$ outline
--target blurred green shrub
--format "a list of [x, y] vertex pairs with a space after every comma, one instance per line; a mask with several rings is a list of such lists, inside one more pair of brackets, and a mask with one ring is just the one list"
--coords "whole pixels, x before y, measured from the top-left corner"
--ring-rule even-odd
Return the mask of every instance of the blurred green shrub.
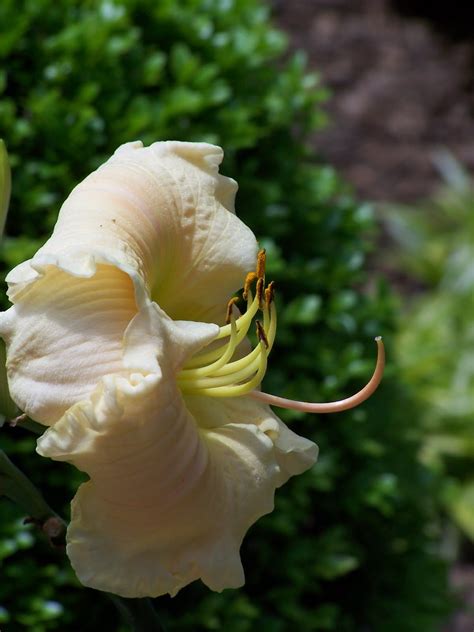
[[439, 491], [441, 500], [452, 517], [465, 534], [474, 542], [474, 183], [448, 153], [438, 155], [438, 163], [447, 183], [434, 198], [416, 208], [391, 207], [385, 210], [388, 228], [398, 247], [394, 258], [419, 288], [403, 320], [397, 346], [399, 361], [406, 379], [417, 392], [417, 396], [423, 404], [421, 421], [425, 429], [422, 456], [424, 460], [443, 474], [443, 483]]
[[[159, 139], [204, 140], [218, 143], [227, 150], [223, 171], [239, 180], [238, 212], [257, 234], [269, 252], [269, 276], [278, 282], [280, 333], [266, 384], [268, 390], [305, 399], [329, 400], [350, 394], [369, 378], [375, 358], [374, 336], [383, 332], [390, 346], [396, 302], [383, 283], [370, 288], [363, 269], [366, 252], [374, 238], [372, 209], [357, 202], [330, 167], [311, 163], [305, 140], [325, 122], [319, 103], [326, 97], [315, 76], [306, 73], [302, 55], [285, 56], [285, 37], [269, 25], [269, 10], [257, 0], [105, 0], [25, 0], [0, 2], [0, 132], [11, 151], [14, 187], [6, 241], [0, 256], [6, 269], [30, 255], [51, 231], [61, 202], [73, 186], [121, 143], [139, 137], [146, 143]], [[215, 595], [196, 582], [173, 599], [161, 598], [157, 604], [170, 631], [317, 631], [429, 632], [436, 629], [447, 608], [444, 567], [433, 551], [436, 538], [433, 508], [435, 476], [417, 461], [419, 409], [401, 387], [392, 361], [382, 389], [370, 402], [354, 412], [332, 417], [310, 417], [295, 413], [282, 415], [302, 434], [314, 437], [321, 447], [321, 458], [314, 470], [290, 482], [277, 495], [276, 510], [253, 527], [241, 550], [248, 580], [244, 589]], [[3, 500], [0, 536], [10, 542], [0, 584], [0, 614], [10, 630], [94, 630], [111, 627], [113, 608], [99, 593], [79, 588], [67, 564], [40, 541], [25, 547], [16, 535], [18, 514]], [[20, 429], [2, 429], [3, 447], [42, 488], [48, 501], [63, 513], [80, 478], [72, 469], [33, 455], [33, 440]]]

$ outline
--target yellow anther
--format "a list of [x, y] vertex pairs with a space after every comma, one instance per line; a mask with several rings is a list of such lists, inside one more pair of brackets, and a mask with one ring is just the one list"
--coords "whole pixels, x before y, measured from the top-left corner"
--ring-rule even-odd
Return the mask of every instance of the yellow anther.
[[267, 350], [269, 348], [269, 344], [266, 333], [262, 325], [259, 320], [256, 320], [256, 330], [258, 339], [264, 343]]
[[229, 301], [227, 305], [226, 319], [225, 320], [226, 324], [229, 324], [231, 321], [231, 319], [233, 311], [233, 306], [238, 302], [239, 298], [237, 297], [232, 297]]
[[271, 281], [265, 290], [265, 303], [267, 308], [269, 308], [274, 299], [275, 290], [274, 289], [274, 281]]
[[243, 295], [243, 297], [246, 301], [249, 293], [250, 287], [253, 283], [258, 277], [256, 273], [254, 272], [248, 272], [246, 276], [244, 284]]
[[256, 271], [257, 277], [263, 279], [265, 276], [266, 253], [265, 249], [261, 249], [258, 253], [257, 258], [257, 264]]

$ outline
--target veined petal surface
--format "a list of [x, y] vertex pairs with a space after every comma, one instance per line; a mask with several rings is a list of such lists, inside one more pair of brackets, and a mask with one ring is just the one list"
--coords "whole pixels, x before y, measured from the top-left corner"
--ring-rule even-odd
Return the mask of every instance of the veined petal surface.
[[237, 187], [234, 181], [217, 173], [223, 154], [221, 148], [203, 143], [172, 142], [157, 142], [148, 148], [138, 141], [121, 146], [108, 161], [76, 187], [62, 207], [53, 235], [31, 260], [16, 267], [7, 277], [13, 308], [0, 315], [0, 333], [7, 341], [9, 382], [13, 400], [31, 417], [47, 425], [56, 422], [67, 408], [90, 394], [104, 375], [122, 372], [123, 335], [131, 319], [155, 299], [175, 319], [219, 322], [225, 316], [225, 306], [230, 295], [240, 287], [247, 271], [253, 267], [257, 247], [254, 235], [234, 214], [233, 201]]
[[[195, 408], [198, 418], [189, 411], [176, 385], [175, 373], [184, 360], [183, 349], [193, 351], [216, 335], [213, 325], [174, 323], [155, 307], [135, 318], [126, 336], [131, 351], [127, 355], [129, 363], [140, 362], [140, 340], [152, 332], [156, 351], [143, 361], [152, 369], [154, 354], [160, 370], [148, 373], [137, 372], [124, 376], [107, 376], [88, 400], [75, 405], [38, 440], [38, 452], [53, 459], [69, 461], [89, 474], [91, 480], [81, 487], [73, 503], [72, 521], [68, 531], [68, 554], [82, 584], [128, 597], [156, 596], [166, 593], [175, 594], [181, 587], [200, 577], [213, 590], [240, 586], [244, 579], [239, 553], [240, 544], [248, 528], [262, 515], [272, 510], [274, 489], [283, 482], [278, 443], [278, 421], [268, 414], [269, 424], [249, 416], [256, 411], [237, 406], [217, 424], [210, 420], [214, 412], [214, 400], [202, 401]], [[305, 458], [305, 469], [315, 460]]]
[[221, 312], [231, 294], [241, 286], [246, 273], [254, 267], [257, 245], [253, 232], [235, 216], [233, 205], [237, 185], [235, 181], [219, 174], [218, 169], [223, 157], [222, 148], [204, 143], [157, 142], [147, 148], [138, 141], [122, 145], [113, 156], [74, 189], [62, 207], [52, 236], [31, 260], [14, 269], [7, 278], [11, 300], [16, 302], [26, 287], [51, 264], [81, 276], [93, 276], [97, 264], [104, 263], [117, 266], [132, 278], [140, 308], [152, 297], [173, 319], [212, 321], [218, 305]]
[[123, 351], [122, 340], [126, 329], [137, 312], [133, 287], [130, 277], [117, 268], [109, 265], [99, 265], [94, 276], [87, 278], [73, 276], [53, 266], [49, 266], [44, 275], [31, 285], [16, 305], [0, 315], [0, 332], [8, 346], [7, 369], [10, 392], [17, 405], [30, 416], [43, 424], [50, 425], [59, 419], [69, 407], [90, 395], [104, 375], [121, 373], [123, 369]]
[[300, 474], [310, 468], [316, 462], [318, 454], [318, 446], [313, 442], [296, 434], [283, 423], [273, 412], [270, 407], [245, 397], [227, 398], [219, 398], [210, 403], [208, 398], [202, 396], [185, 394], [184, 398], [188, 409], [204, 428], [213, 429], [230, 424], [254, 424], [259, 430], [267, 435], [273, 441], [274, 457], [279, 468], [279, 474], [277, 480], [278, 487], [284, 484], [291, 476]]

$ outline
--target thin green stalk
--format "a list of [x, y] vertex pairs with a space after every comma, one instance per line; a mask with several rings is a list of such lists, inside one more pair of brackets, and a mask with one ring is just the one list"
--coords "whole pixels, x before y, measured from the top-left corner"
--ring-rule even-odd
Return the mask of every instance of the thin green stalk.
[[46, 502], [40, 492], [20, 470], [16, 467], [2, 450], [0, 450], [0, 493], [6, 496], [19, 505], [26, 511], [28, 515], [36, 521], [43, 523], [49, 519], [54, 518], [62, 521], [60, 517], [56, 514]]
[[27, 417], [26, 417], [19, 420], [15, 423], [11, 423], [11, 425], [28, 430], [36, 435], [41, 435], [46, 431], [46, 427], [39, 423], [34, 421]]
[[[17, 468], [2, 450], [0, 450], [0, 495], [5, 495], [20, 506], [28, 515], [32, 522], [40, 526], [53, 543], [57, 545], [63, 543], [66, 529], [66, 524], [54, 510], [47, 504], [39, 490], [31, 482], [24, 473]], [[152, 600], [148, 599], [125, 599], [115, 595], [107, 594], [118, 610], [123, 620], [129, 627], [132, 632], [166, 632], [163, 627], [154, 608]]]

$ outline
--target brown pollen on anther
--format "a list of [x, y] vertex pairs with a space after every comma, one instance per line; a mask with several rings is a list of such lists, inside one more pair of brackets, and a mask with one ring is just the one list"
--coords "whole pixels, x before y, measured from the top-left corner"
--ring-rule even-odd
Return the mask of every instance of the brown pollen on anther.
[[262, 299], [264, 295], [264, 279], [260, 277], [257, 281], [256, 288], [256, 295], [260, 303], [262, 302]]
[[259, 279], [261, 278], [263, 279], [265, 275], [266, 259], [266, 253], [265, 249], [262, 249], [258, 252], [257, 259], [256, 274]]
[[239, 298], [237, 297], [232, 297], [229, 301], [227, 305], [226, 317], [225, 321], [227, 325], [231, 322], [231, 318], [233, 309], [233, 306], [238, 302]]
[[265, 303], [267, 308], [269, 308], [271, 303], [274, 301], [275, 290], [275, 286], [274, 281], [271, 281], [265, 290]]
[[248, 294], [250, 287], [254, 281], [259, 278], [255, 272], [248, 272], [246, 276], [244, 284], [243, 294], [243, 298], [246, 300], [248, 296]]
[[267, 337], [264, 329], [260, 321], [256, 320], [256, 328], [257, 336], [259, 340], [264, 342], [266, 348], [268, 349], [269, 345]]

